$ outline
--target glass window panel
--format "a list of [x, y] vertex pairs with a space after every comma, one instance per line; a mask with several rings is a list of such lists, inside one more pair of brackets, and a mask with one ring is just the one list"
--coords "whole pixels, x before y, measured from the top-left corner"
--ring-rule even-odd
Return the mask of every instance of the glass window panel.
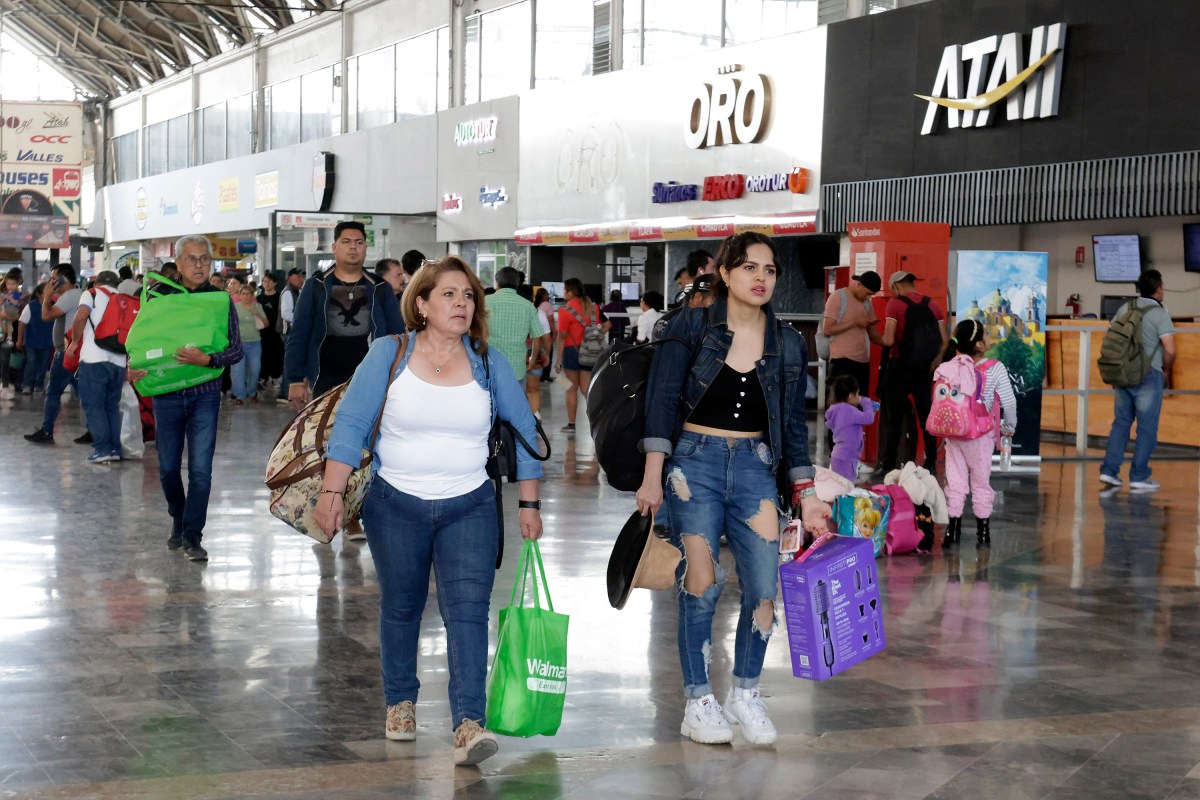
[[301, 110], [302, 114], [301, 125], [301, 140], [305, 142], [327, 137], [332, 135], [332, 69], [327, 67], [304, 75], [301, 80]]
[[483, 15], [480, 43], [480, 101], [516, 94], [530, 88], [531, 48], [531, 4], [525, 1]]
[[642, 0], [625, 0], [623, 14], [623, 44], [622, 63], [624, 68], [632, 68], [642, 64], [642, 51], [641, 37], [642, 27]]
[[438, 65], [438, 32], [431, 32], [400, 42], [396, 47], [396, 118], [400, 120], [430, 115], [437, 111]]
[[200, 163], [207, 164], [226, 159], [226, 132], [227, 128], [226, 111], [226, 103], [219, 103], [201, 110], [200, 156]]
[[464, 75], [463, 84], [465, 105], [478, 102], [480, 98], [480, 60], [482, 16], [476, 15], [467, 19], [464, 36]]
[[167, 171], [168, 157], [168, 138], [167, 121], [145, 127], [145, 168], [144, 173], [147, 177], [161, 174]]
[[227, 104], [227, 121], [226, 158], [233, 158], [249, 155], [252, 151], [252, 140], [254, 127], [253, 118], [253, 100], [252, 95], [248, 94], [229, 100]]
[[363, 130], [392, 123], [394, 119], [396, 74], [395, 69], [395, 47], [389, 46], [361, 56], [357, 60], [357, 77], [356, 130]]
[[449, 108], [451, 104], [451, 56], [450, 33], [449, 27], [443, 27], [438, 29], [436, 33], [437, 63], [437, 110], [443, 110]]
[[113, 139], [113, 150], [115, 161], [115, 181], [120, 182], [137, 179], [139, 175], [137, 154], [138, 142], [138, 132], [132, 132]]
[[721, 0], [643, 0], [645, 30], [643, 64], [661, 63], [694, 54], [702, 50], [719, 48], [721, 44]]
[[725, 45], [732, 46], [816, 27], [818, 9], [816, 0], [725, 0]]
[[300, 139], [300, 79], [296, 78], [285, 82], [268, 87], [267, 97], [270, 125], [269, 147], [275, 149], [299, 143]]
[[557, 0], [549, 3], [542, 2], [537, 5], [537, 30], [535, 80], [538, 87], [557, 81], [572, 80], [590, 75], [592, 71], [593, 15], [594, 0]]
[[167, 121], [168, 151], [167, 170], [172, 171], [187, 168], [190, 164], [189, 156], [191, 135], [191, 114], [185, 114]]

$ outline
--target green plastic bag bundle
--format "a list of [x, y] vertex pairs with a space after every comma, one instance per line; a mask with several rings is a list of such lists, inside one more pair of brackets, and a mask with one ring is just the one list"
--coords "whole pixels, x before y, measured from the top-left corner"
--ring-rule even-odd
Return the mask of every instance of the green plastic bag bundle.
[[[222, 369], [177, 363], [173, 357], [179, 348], [191, 345], [206, 353], [220, 353], [228, 347], [230, 298], [225, 292], [189, 293], [180, 285], [160, 275], [152, 273], [147, 276], [143, 287], [140, 311], [127, 337], [126, 345], [131, 369], [146, 370], [148, 374], [135, 384], [138, 393], [144, 396], [156, 396], [202, 384], [220, 376]], [[151, 279], [179, 290], [179, 294], [159, 294], [150, 290]]]
[[[525, 540], [509, 606], [500, 611], [498, 642], [489, 677], [486, 728], [504, 735], [524, 737], [555, 734], [561, 724], [567, 681], [567, 650], [568, 616], [554, 612], [537, 541]], [[526, 587], [532, 585], [533, 607], [524, 606]], [[539, 574], [545, 596], [546, 608], [541, 608], [538, 586]]]

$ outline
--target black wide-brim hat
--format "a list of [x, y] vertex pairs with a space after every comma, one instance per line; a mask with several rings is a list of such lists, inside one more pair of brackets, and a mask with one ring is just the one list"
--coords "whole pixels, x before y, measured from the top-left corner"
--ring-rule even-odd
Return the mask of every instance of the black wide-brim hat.
[[682, 555], [677, 547], [653, 534], [654, 524], [653, 515], [643, 515], [636, 510], [624, 525], [616, 540], [609, 560], [607, 572], [607, 585], [610, 604], [614, 609], [623, 609], [633, 588], [662, 590], [672, 588], [675, 582], [676, 571]]

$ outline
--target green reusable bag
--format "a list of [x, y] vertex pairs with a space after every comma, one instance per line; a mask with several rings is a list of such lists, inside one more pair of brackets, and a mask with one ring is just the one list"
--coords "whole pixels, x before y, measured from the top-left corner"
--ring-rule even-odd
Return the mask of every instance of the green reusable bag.
[[[220, 377], [222, 369], [177, 363], [173, 356], [179, 348], [190, 345], [206, 353], [220, 353], [229, 346], [230, 296], [224, 292], [189, 293], [184, 287], [160, 275], [151, 273], [146, 278], [142, 293], [140, 312], [129, 332], [126, 344], [131, 369], [146, 370], [149, 374], [135, 385], [138, 393], [144, 396], [156, 396], [202, 384]], [[151, 279], [180, 290], [179, 294], [157, 294], [150, 290]]]
[[[491, 731], [505, 735], [524, 737], [555, 734], [561, 724], [567, 681], [567, 637], [569, 616], [554, 612], [537, 541], [525, 540], [509, 606], [500, 611], [498, 641], [489, 677], [486, 728]], [[524, 606], [527, 584], [532, 584], [533, 607]], [[541, 608], [538, 587], [539, 574], [545, 596], [546, 608]]]

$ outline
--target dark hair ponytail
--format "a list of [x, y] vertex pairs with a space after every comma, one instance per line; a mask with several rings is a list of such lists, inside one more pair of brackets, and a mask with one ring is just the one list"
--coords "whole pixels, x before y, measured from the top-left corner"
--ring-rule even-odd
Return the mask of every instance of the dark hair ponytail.
[[962, 354], [973, 356], [979, 342], [983, 340], [986, 330], [984, 324], [974, 319], [968, 319], [960, 322], [955, 326], [953, 335], [949, 342], [943, 355], [942, 362], [948, 361], [957, 355]]

